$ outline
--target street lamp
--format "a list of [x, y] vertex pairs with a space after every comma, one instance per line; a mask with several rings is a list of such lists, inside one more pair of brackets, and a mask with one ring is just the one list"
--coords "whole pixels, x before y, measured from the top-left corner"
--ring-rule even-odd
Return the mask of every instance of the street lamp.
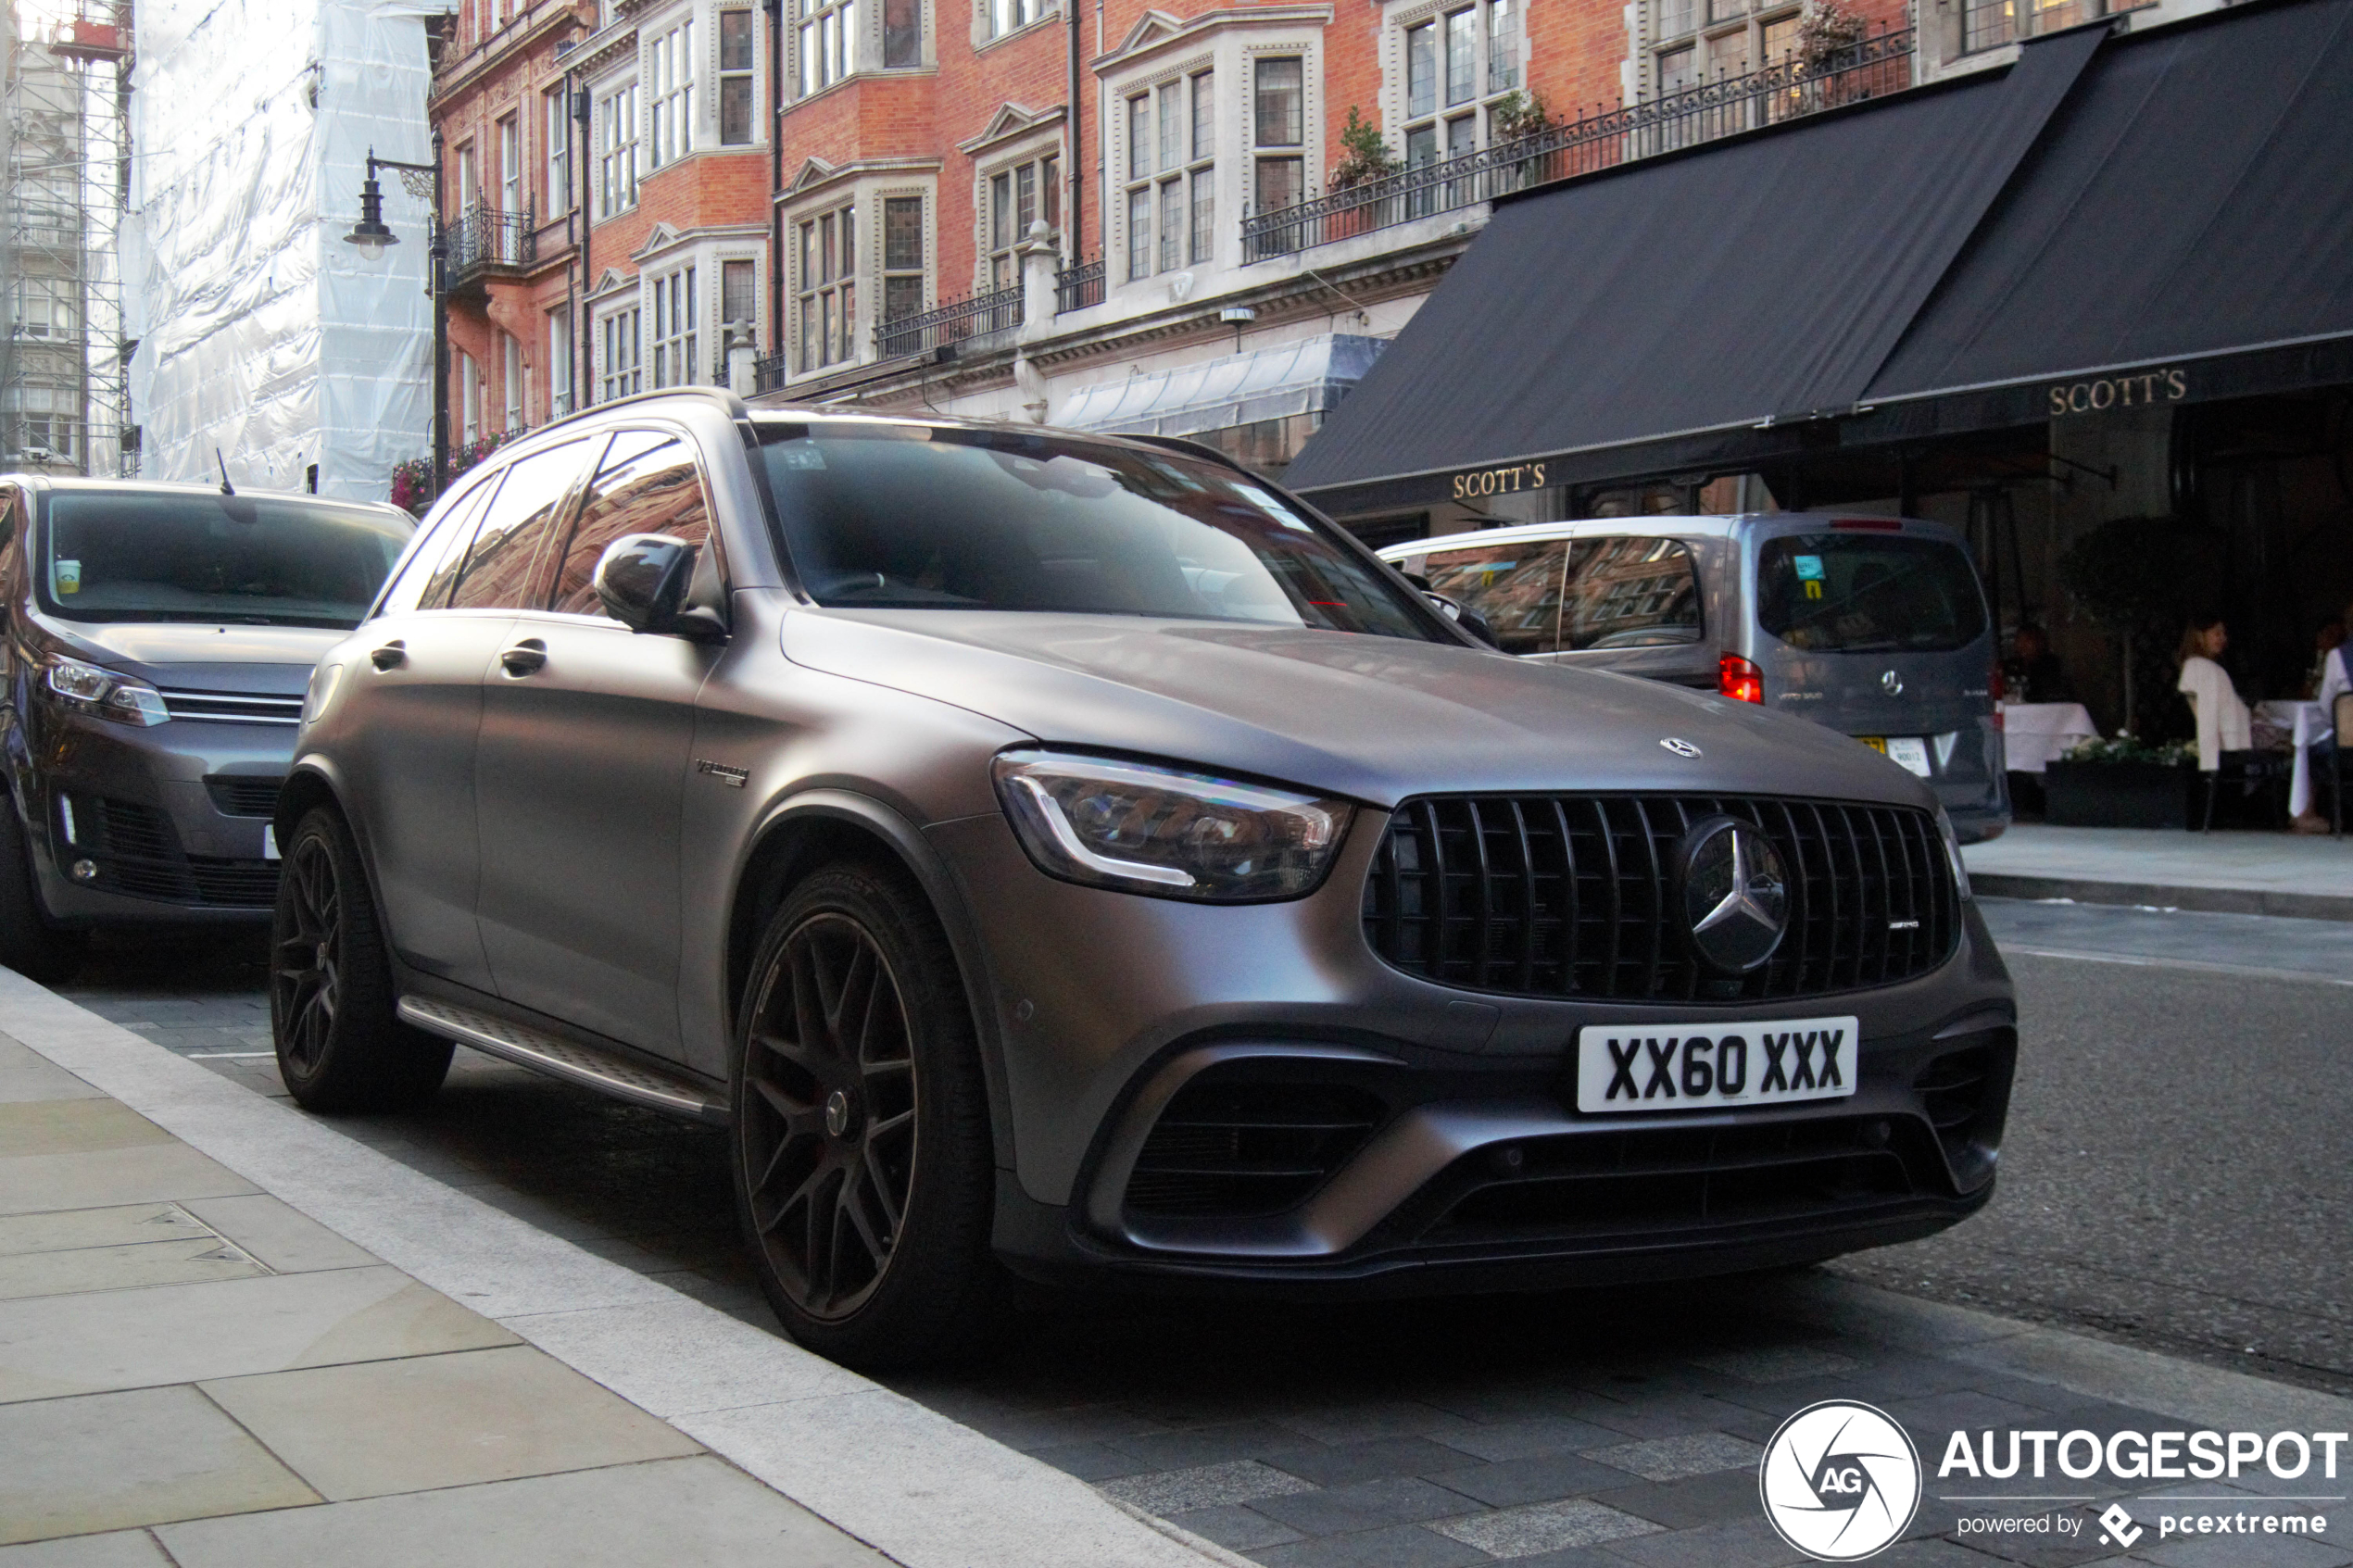
[[431, 498], [437, 500], [446, 479], [448, 458], [448, 359], [445, 280], [447, 244], [442, 219], [442, 135], [437, 129], [433, 135], [433, 161], [425, 165], [379, 158], [371, 147], [367, 155], [359, 221], [346, 238], [370, 263], [382, 258], [387, 246], [399, 244], [397, 235], [384, 222], [379, 170], [388, 169], [407, 173], [431, 176], [431, 238], [426, 292], [433, 302], [434, 338], [433, 383], [433, 449]]

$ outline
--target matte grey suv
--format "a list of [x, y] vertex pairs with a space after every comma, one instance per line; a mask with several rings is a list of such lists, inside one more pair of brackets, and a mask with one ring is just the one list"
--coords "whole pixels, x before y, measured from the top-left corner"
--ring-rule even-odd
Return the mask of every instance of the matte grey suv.
[[0, 612], [6, 678], [0, 702], [12, 810], [0, 824], [0, 962], [44, 980], [68, 972], [95, 927], [250, 926], [270, 919], [279, 872], [271, 818], [292, 750], [310, 666], [359, 621], [413, 532], [413, 521], [397, 509], [307, 495], [223, 492], [215, 487], [19, 475], [0, 480]]
[[973, 1321], [1001, 1273], [1295, 1291], [1498, 1288], [1739, 1270], [1928, 1235], [1989, 1197], [2015, 1054], [2013, 996], [1928, 787], [1829, 731], [1714, 695], [1502, 658], [1471, 641], [1351, 538], [1241, 469], [1188, 445], [776, 407], [683, 391], [610, 404], [516, 443], [437, 508], [365, 623], [321, 661], [277, 826], [288, 856], [271, 985], [281, 1070], [298, 1100], [320, 1110], [388, 1105], [433, 1092], [458, 1042], [645, 1104], [727, 1124], [743, 1231], [770, 1299], [795, 1336], [867, 1365], [940, 1352]]

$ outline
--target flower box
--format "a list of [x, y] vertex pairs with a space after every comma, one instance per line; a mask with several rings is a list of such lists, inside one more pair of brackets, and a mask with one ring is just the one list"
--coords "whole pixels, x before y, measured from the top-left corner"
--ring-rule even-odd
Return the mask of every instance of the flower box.
[[2045, 771], [2045, 822], [2053, 825], [2184, 829], [2192, 825], [2194, 765], [2134, 761], [2073, 761], [2054, 759]]

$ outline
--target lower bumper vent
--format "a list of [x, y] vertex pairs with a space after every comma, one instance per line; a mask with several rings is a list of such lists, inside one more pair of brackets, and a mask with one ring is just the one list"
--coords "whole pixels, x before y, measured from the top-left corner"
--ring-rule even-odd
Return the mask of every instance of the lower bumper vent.
[[1948, 1157], [1959, 1158], [1985, 1110], [1996, 1064], [1994, 1049], [1981, 1046], [1939, 1056], [1919, 1072], [1913, 1085]]
[[261, 909], [272, 907], [279, 878], [278, 862], [186, 855], [168, 815], [154, 807], [118, 799], [74, 797], [78, 843], [59, 847], [61, 862], [85, 858], [96, 865], [95, 887], [125, 896], [190, 906]]
[[1252, 1217], [1279, 1213], [1302, 1202], [1363, 1147], [1386, 1113], [1381, 1101], [1369, 1092], [1342, 1085], [1269, 1083], [1203, 1083], [1197, 1080], [1175, 1095], [1155, 1123], [1127, 1181], [1125, 1202], [1131, 1211], [1162, 1215]]

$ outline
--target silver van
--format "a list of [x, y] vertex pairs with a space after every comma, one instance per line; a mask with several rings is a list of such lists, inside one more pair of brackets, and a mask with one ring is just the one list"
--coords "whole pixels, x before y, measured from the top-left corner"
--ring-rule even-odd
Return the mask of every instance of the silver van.
[[1810, 719], [1856, 738], [1931, 784], [1965, 843], [1998, 836], [2010, 822], [2001, 733], [1991, 680], [1998, 650], [1981, 583], [1958, 534], [1938, 523], [1889, 518], [1785, 513], [1764, 515], [1619, 518], [1523, 525], [1395, 545], [1378, 553], [1483, 629], [1502, 650], [1529, 659], [1602, 669], [1706, 690]]

